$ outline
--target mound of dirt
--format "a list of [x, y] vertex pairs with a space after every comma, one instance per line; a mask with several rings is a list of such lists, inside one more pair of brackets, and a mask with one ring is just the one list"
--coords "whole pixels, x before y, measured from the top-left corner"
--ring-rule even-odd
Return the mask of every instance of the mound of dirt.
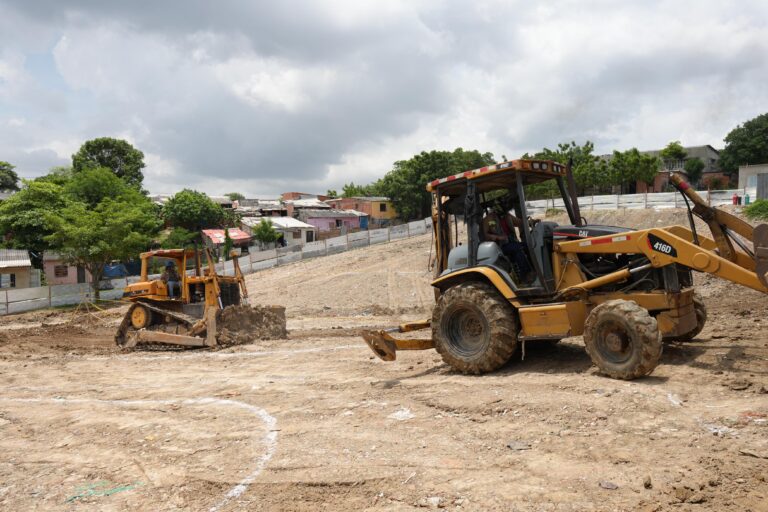
[[219, 312], [217, 316], [217, 338], [219, 345], [228, 346], [250, 343], [257, 340], [274, 339], [287, 339], [285, 308], [281, 306], [257, 306], [239, 305], [237, 306], [230, 306]]

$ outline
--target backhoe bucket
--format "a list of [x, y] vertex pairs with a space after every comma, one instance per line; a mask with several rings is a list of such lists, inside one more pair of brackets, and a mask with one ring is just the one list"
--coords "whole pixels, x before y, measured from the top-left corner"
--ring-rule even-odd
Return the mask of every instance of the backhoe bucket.
[[754, 228], [753, 237], [753, 242], [755, 258], [755, 268], [758, 279], [768, 290], [768, 224], [760, 224]]
[[431, 323], [428, 319], [424, 321], [404, 324], [397, 327], [383, 330], [365, 330], [361, 333], [364, 339], [376, 356], [385, 361], [396, 361], [396, 350], [427, 350], [435, 347], [434, 343], [432, 339], [397, 339], [392, 337], [390, 333], [404, 333], [429, 328]]

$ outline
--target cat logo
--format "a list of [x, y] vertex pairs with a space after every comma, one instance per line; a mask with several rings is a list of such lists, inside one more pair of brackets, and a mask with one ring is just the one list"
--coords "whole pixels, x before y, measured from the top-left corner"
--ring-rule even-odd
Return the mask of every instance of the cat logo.
[[589, 235], [589, 234], [588, 230], [579, 230], [579, 236], [582, 237], [588, 237]]

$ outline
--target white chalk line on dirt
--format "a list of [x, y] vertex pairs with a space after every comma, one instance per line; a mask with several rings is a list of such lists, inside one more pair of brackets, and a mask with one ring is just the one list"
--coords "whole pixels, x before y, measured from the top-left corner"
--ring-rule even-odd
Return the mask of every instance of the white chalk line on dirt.
[[265, 452], [257, 461], [255, 466], [247, 476], [225, 494], [225, 496], [209, 509], [209, 512], [216, 512], [226, 505], [229, 501], [242, 495], [255, 480], [276, 451], [278, 433], [276, 427], [278, 421], [265, 410], [259, 407], [235, 400], [212, 398], [212, 397], [169, 400], [157, 400], [153, 399], [139, 400], [115, 400], [80, 398], [14, 398], [0, 397], [0, 402], [27, 403], [81, 404], [92, 403], [120, 406], [137, 406], [150, 404], [155, 405], [223, 405], [241, 408], [250, 412], [261, 420], [265, 427], [266, 432], [261, 441], [267, 447]]

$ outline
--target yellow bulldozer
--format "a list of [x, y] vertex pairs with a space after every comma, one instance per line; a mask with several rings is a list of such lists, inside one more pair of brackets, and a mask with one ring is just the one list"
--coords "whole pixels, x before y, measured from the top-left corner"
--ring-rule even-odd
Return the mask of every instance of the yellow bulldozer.
[[[247, 289], [237, 258], [232, 259], [234, 276], [217, 274], [213, 257], [209, 249], [163, 249], [141, 253], [141, 281], [126, 286], [123, 299], [132, 302], [119, 327], [115, 337], [117, 345], [126, 349], [137, 347], [218, 347], [248, 342], [258, 338], [284, 338], [286, 334], [285, 310], [280, 306], [254, 307], [248, 305]], [[150, 279], [150, 271], [163, 268], [173, 272], [173, 279]], [[206, 268], [202, 264], [203, 255], [206, 259]]]
[[[589, 224], [581, 217], [570, 166], [543, 160], [515, 160], [477, 169], [434, 181], [426, 185], [433, 197], [433, 222], [435, 253], [435, 277], [432, 283], [438, 297], [430, 319], [385, 330], [364, 331], [363, 336], [372, 351], [383, 360], [394, 361], [398, 350], [436, 349], [449, 366], [464, 373], [479, 374], [500, 369], [525, 342], [554, 341], [583, 334], [586, 351], [601, 372], [611, 377], [628, 380], [650, 374], [659, 363], [664, 340], [690, 340], [702, 330], [707, 317], [705, 305], [694, 289], [691, 271], [704, 272], [768, 294], [768, 224], [754, 227], [729, 213], [709, 206], [676, 174], [671, 180], [685, 198], [690, 228], [679, 225], [638, 230]], [[526, 191], [544, 182], [555, 181], [572, 225], [562, 225], [530, 218], [526, 206]], [[398, 339], [392, 334], [432, 328], [430, 339]], [[710, 227], [711, 238], [697, 232], [694, 215], [699, 217]], [[466, 223], [466, 243], [459, 242], [458, 218]]]

